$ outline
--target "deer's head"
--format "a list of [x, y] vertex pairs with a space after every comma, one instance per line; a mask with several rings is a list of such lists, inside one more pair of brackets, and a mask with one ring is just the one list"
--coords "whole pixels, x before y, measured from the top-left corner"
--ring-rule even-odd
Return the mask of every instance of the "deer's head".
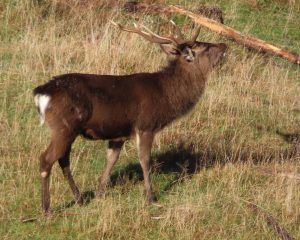
[[176, 38], [174, 34], [166, 37], [164, 36], [160, 36], [154, 33], [145, 26], [139, 26], [135, 23], [134, 28], [127, 28], [119, 24], [112, 22], [113, 24], [117, 26], [124, 31], [136, 33], [140, 35], [150, 42], [157, 43], [159, 44], [163, 51], [169, 55], [173, 56], [184, 63], [189, 64], [194, 64], [200, 67], [204, 66], [212, 68], [217, 65], [217, 64], [225, 55], [227, 48], [226, 44], [222, 43], [216, 44], [196, 41], [200, 31], [200, 28], [197, 29], [191, 40], [184, 40], [181, 33], [179, 28], [171, 21], [174, 26], [176, 33]]

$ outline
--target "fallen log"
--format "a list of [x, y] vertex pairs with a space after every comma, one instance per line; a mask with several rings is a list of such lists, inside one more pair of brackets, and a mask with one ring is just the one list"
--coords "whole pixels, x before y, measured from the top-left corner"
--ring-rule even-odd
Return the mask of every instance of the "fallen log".
[[223, 21], [223, 18], [219, 22], [208, 18], [211, 16], [205, 15], [205, 11], [211, 14], [213, 13], [209, 11], [201, 10], [197, 13], [175, 6], [167, 6], [151, 4], [132, 2], [128, 2], [124, 4], [124, 9], [128, 11], [135, 11], [154, 12], [167, 14], [168, 13], [176, 13], [184, 15], [190, 17], [194, 22], [211, 30], [219, 34], [247, 47], [247, 48], [255, 50], [261, 53], [265, 53], [284, 58], [291, 62], [296, 64], [300, 64], [300, 56], [297, 54], [285, 48], [276, 46], [272, 44], [257, 38], [245, 35], [242, 33], [234, 29], [220, 23], [218, 23]]
[[300, 57], [298, 54], [294, 53], [287, 49], [279, 47], [254, 37], [244, 35], [244, 34], [230, 27], [224, 25], [215, 21], [202, 16], [200, 16], [192, 12], [176, 6], [170, 6], [169, 11], [176, 13], [182, 14], [188, 16], [195, 22], [200, 25], [204, 26], [209, 29], [223, 36], [231, 39], [235, 41], [240, 44], [244, 45], [251, 49], [257, 50], [258, 52], [271, 54], [277, 56], [284, 58], [295, 64], [300, 64]]

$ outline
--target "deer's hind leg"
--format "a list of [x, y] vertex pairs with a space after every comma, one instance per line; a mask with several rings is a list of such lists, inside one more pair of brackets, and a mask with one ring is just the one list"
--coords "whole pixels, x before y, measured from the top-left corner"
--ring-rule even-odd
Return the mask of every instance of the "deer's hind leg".
[[73, 178], [70, 168], [70, 156], [71, 146], [67, 151], [63, 157], [59, 158], [59, 164], [62, 170], [63, 174], [69, 185], [72, 191], [75, 198], [76, 203], [77, 203], [80, 205], [84, 204], [83, 203], [83, 199], [77, 186]]
[[50, 175], [52, 167], [55, 162], [60, 159], [66, 159], [66, 157], [69, 153], [72, 144], [75, 139], [76, 135], [61, 131], [58, 133], [53, 131], [52, 135], [51, 142], [47, 149], [40, 157], [40, 172], [41, 176], [42, 196], [42, 208], [45, 213], [49, 213], [50, 207], [50, 196], [49, 187]]

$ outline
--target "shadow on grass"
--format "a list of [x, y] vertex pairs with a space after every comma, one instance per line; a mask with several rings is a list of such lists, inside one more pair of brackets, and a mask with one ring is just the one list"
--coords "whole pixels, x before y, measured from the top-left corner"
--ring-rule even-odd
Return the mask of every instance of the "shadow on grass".
[[[203, 168], [207, 168], [213, 166], [216, 162], [217, 157], [212, 154], [208, 154], [204, 155], [199, 153], [195, 151], [193, 145], [185, 146], [181, 144], [178, 146], [170, 149], [164, 152], [160, 152], [152, 154], [152, 174], [172, 174], [174, 177], [168, 182], [165, 185], [157, 194], [159, 196], [167, 192], [175, 185], [190, 177], [195, 173], [199, 172]], [[118, 171], [112, 174], [111, 179], [111, 186], [121, 185], [128, 181], [134, 184], [138, 182], [143, 181], [143, 173], [141, 167], [139, 163], [132, 163]]]
[[[203, 160], [202, 162], [203, 156], [195, 152], [192, 146], [186, 147], [181, 145], [175, 148], [175, 147], [165, 152], [159, 152], [152, 155], [152, 173], [157, 174], [171, 174], [175, 175], [175, 180], [173, 177], [172, 181], [168, 182], [165, 186], [158, 194], [159, 196], [171, 189], [174, 185], [180, 182], [183, 177], [188, 177], [192, 175], [203, 167], [207, 167], [207, 160], [204, 164]], [[113, 172], [111, 176], [111, 182], [110, 187], [112, 187], [125, 184], [126, 182], [130, 182], [133, 184], [143, 181], [143, 175], [141, 167], [139, 163], [131, 163], [126, 166], [118, 171]], [[90, 190], [83, 193], [84, 205], [90, 204], [91, 200], [95, 198], [95, 190]], [[71, 207], [76, 204], [75, 200], [68, 202], [64, 203], [57, 207], [53, 209], [55, 213], [56, 212], [60, 212]], [[213, 163], [215, 159], [209, 158], [211, 163]]]
[[[91, 201], [91, 200], [95, 198], [95, 191], [93, 190], [89, 190], [82, 193], [83, 201], [83, 205], [88, 205]], [[53, 212], [58, 213], [64, 211], [66, 209], [70, 208], [76, 204], [76, 202], [77, 201], [73, 200], [69, 202], [66, 202], [60, 205], [55, 208], [53, 208]]]
[[[225, 165], [227, 161], [233, 162], [237, 161], [241, 162], [245, 162], [250, 159], [254, 164], [258, 164], [261, 162], [268, 162], [276, 159], [276, 154], [265, 156], [266, 155], [261, 156], [253, 153], [254, 152], [241, 151], [237, 154], [232, 153], [232, 150], [228, 149], [218, 153], [218, 151], [207, 151], [204, 153], [196, 152], [192, 144], [186, 146], [180, 143], [179, 146], [175, 147], [163, 152], [159, 152], [152, 154], [152, 174], [168, 174], [174, 176], [155, 194], [159, 198], [163, 195], [168, 193], [175, 185], [180, 183], [187, 179], [191, 178], [194, 174], [200, 171], [204, 168], [210, 168], [217, 164], [220, 165]], [[143, 173], [140, 164], [138, 163], [131, 163], [119, 170], [113, 172], [111, 176], [111, 181], [110, 188], [119, 185], [123, 185], [129, 182], [133, 184], [143, 181]], [[288, 143], [300, 141], [300, 134], [285, 134], [277, 132], [277, 134], [283, 137]], [[84, 205], [89, 204], [94, 197], [95, 199], [95, 190], [90, 190], [83, 193]], [[299, 148], [290, 148], [290, 149], [280, 154], [281, 158], [289, 158], [299, 153]], [[76, 201], [71, 201], [56, 208], [55, 211], [62, 211], [73, 206]]]
[[284, 140], [288, 143], [292, 143], [295, 144], [300, 142], [300, 133], [285, 133], [281, 131], [277, 130], [276, 133], [278, 135]]

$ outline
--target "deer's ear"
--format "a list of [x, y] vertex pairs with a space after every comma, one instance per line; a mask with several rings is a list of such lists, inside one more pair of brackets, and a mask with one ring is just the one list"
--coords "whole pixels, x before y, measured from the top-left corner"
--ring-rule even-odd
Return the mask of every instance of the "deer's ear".
[[160, 44], [161, 49], [166, 53], [169, 55], [173, 55], [173, 56], [177, 55], [181, 55], [180, 54], [179, 50], [173, 45], [171, 44]]
[[192, 49], [196, 54], [200, 54], [206, 52], [204, 51], [208, 51], [209, 47], [208, 49], [208, 46], [203, 45], [199, 45], [195, 44], [192, 48]]

